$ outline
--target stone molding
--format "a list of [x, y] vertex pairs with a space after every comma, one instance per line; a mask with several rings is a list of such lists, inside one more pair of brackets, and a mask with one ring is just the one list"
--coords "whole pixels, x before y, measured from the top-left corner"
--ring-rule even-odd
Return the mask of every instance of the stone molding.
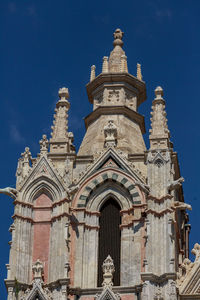
[[169, 208], [168, 208], [158, 211], [151, 209], [149, 209], [145, 210], [145, 213], [148, 214], [152, 214], [157, 217], [163, 216], [165, 214], [174, 212], [173, 211], [173, 210]]
[[177, 275], [175, 275], [177, 274], [173, 272], [171, 273], [164, 273], [160, 275], [157, 275], [153, 273], [142, 272], [141, 274], [141, 278], [145, 283], [145, 281], [149, 281], [160, 284], [165, 282], [169, 280], [170, 279], [175, 280]]
[[85, 124], [86, 129], [99, 117], [102, 115], [114, 115], [118, 114], [120, 115], [124, 115], [130, 119], [135, 122], [139, 125], [143, 135], [146, 131], [145, 128], [144, 117], [135, 111], [134, 111], [126, 106], [101, 106], [96, 109], [87, 116], [84, 118]]
[[128, 73], [122, 73], [118, 72], [120, 73], [102, 73], [98, 75], [95, 79], [86, 85], [87, 92], [88, 96], [90, 102], [93, 103], [93, 94], [94, 90], [98, 88], [101, 85], [105, 83], [112, 83], [117, 82], [115, 83], [121, 82], [126, 83], [133, 87], [137, 90], [138, 94], [138, 106], [146, 100], [146, 90], [145, 83], [134, 76]]

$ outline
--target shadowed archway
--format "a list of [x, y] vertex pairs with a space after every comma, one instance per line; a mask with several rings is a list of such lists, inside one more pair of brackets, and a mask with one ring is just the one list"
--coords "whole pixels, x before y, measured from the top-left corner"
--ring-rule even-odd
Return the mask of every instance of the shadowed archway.
[[99, 223], [100, 227], [99, 232], [98, 260], [98, 280], [97, 285], [102, 287], [103, 277], [102, 266], [103, 262], [109, 254], [112, 258], [115, 266], [115, 271], [113, 277], [113, 283], [116, 287], [120, 285], [120, 256], [121, 242], [120, 244], [121, 236], [121, 232], [119, 227], [121, 222], [120, 211], [121, 209], [117, 201], [110, 197], [102, 206], [100, 210], [101, 215], [100, 216]]

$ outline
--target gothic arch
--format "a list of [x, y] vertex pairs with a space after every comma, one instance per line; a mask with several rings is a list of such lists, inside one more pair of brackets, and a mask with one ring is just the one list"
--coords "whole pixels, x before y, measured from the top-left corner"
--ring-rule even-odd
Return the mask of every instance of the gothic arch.
[[112, 198], [117, 202], [121, 209], [121, 210], [125, 209], [129, 209], [131, 206], [131, 199], [129, 195], [125, 189], [124, 189], [116, 183], [112, 183], [108, 182], [103, 184], [96, 189], [93, 194], [89, 197], [88, 202], [86, 207], [91, 211], [100, 211], [105, 202], [110, 198]]
[[[91, 197], [98, 192], [96, 191], [103, 187], [104, 190], [108, 186], [112, 187], [119, 191], [122, 194], [126, 195], [126, 198], [130, 200], [128, 201], [133, 204], [138, 204], [143, 203], [144, 199], [143, 193], [140, 190], [135, 184], [135, 183], [128, 175], [121, 171], [113, 170], [107, 171], [102, 171], [92, 176], [83, 184], [76, 197], [74, 201], [76, 207], [91, 207]], [[94, 209], [98, 210], [98, 206]], [[121, 207], [125, 206], [121, 204]], [[129, 204], [127, 208], [130, 206]], [[103, 190], [100, 191], [103, 192]]]
[[47, 176], [43, 175], [39, 177], [38, 177], [29, 184], [25, 189], [22, 194], [22, 201], [28, 202], [32, 203], [37, 196], [38, 195], [40, 195], [44, 190], [44, 194], [45, 192], [53, 202], [61, 200], [63, 197], [64, 199], [64, 189], [61, 184], [59, 185], [54, 181], [50, 178]]
[[118, 202], [112, 197], [107, 197], [106, 201], [101, 205], [100, 210], [99, 226], [98, 241], [98, 274], [97, 285], [102, 287], [103, 278], [103, 274], [102, 265], [106, 258], [110, 255], [114, 261], [115, 271], [113, 277], [113, 284], [119, 286], [120, 284], [120, 266], [121, 232], [120, 228], [121, 222], [121, 217], [120, 212], [121, 208]]

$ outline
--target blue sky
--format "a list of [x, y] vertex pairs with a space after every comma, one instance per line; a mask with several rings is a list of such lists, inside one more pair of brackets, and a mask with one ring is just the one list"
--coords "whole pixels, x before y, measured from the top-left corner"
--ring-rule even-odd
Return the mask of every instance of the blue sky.
[[[0, 187], [15, 186], [15, 172], [18, 159], [25, 146], [29, 146], [34, 157], [39, 151], [39, 141], [45, 132], [50, 137], [50, 128], [52, 124], [55, 104], [58, 98], [57, 93], [59, 88], [64, 86], [69, 87], [71, 107], [69, 114], [69, 129], [74, 132], [77, 150], [85, 131], [83, 119], [92, 109], [87, 98], [85, 86], [89, 79], [91, 65], [95, 64], [97, 68], [97, 74], [101, 72], [102, 58], [112, 50], [113, 32], [118, 27], [124, 31], [124, 49], [128, 58], [129, 73], [136, 74], [136, 62], [142, 63], [143, 78], [147, 85], [147, 101], [141, 106], [139, 111], [146, 116], [146, 132], [145, 139], [148, 148], [148, 136], [151, 102], [154, 96], [154, 89], [159, 85], [163, 86], [168, 119], [168, 123], [175, 149], [178, 153], [181, 171], [181, 175], [185, 178], [184, 189], [185, 201], [192, 205], [193, 210], [190, 214], [190, 221], [192, 225], [191, 238], [191, 247], [196, 241], [200, 241], [199, 226], [200, 199], [199, 194], [199, 176], [200, 119], [199, 115], [200, 105], [200, 20], [199, 16], [200, 6], [200, 0], [165, 1], [161, 0], [139, 1], [128, 0], [120, 1], [102, 1], [26, 0], [9, 1], [0, 0], [0, 7], [0, 110], [0, 135], [1, 139], [0, 156]], [[6, 270], [5, 265], [8, 261], [10, 235], [8, 229], [12, 222], [13, 207], [12, 200], [6, 196], [0, 195], [1, 207], [0, 214], [1, 232], [0, 281], [1, 299], [7, 299], [3, 281], [6, 276]]]

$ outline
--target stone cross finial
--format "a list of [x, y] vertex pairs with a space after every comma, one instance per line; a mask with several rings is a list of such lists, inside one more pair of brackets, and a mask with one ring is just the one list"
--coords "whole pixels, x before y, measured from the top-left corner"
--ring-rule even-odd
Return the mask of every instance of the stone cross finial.
[[105, 290], [108, 287], [112, 288], [113, 284], [112, 280], [113, 278], [113, 274], [115, 270], [114, 266], [113, 261], [110, 255], [108, 255], [108, 256], [104, 261], [102, 266], [103, 272], [103, 281], [102, 285]]
[[93, 65], [91, 67], [90, 82], [94, 80], [96, 76], [95, 73], [96, 67], [97, 66]]
[[33, 265], [32, 268], [33, 274], [33, 278], [36, 279], [42, 279], [43, 271], [43, 266], [42, 262], [38, 259], [37, 260]]
[[40, 145], [40, 154], [43, 155], [47, 153], [48, 151], [48, 149], [49, 143], [46, 135], [43, 135], [42, 138], [39, 143]]
[[140, 80], [142, 80], [142, 75], [141, 68], [141, 64], [137, 63], [137, 78]]
[[107, 125], [105, 126], [104, 127], [105, 142], [105, 146], [106, 148], [111, 147], [116, 147], [117, 137], [117, 128], [113, 122], [113, 120], [109, 120]]
[[119, 29], [116, 29], [113, 35], [114, 35], [114, 39], [113, 44], [114, 46], [118, 45], [122, 47], [123, 46], [123, 42], [122, 39], [124, 34], [125, 33], [120, 30], [122, 29], [117, 28]]

